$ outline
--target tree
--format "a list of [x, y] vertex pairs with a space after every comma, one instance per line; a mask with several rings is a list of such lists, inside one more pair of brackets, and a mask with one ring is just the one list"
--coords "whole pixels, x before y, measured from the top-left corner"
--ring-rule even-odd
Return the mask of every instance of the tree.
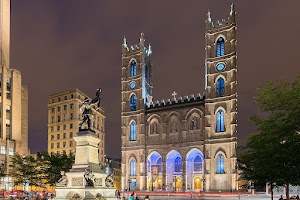
[[282, 78], [279, 80], [269, 82], [268, 85], [258, 88], [259, 95], [255, 98], [256, 103], [259, 104], [259, 108], [265, 117], [253, 116], [251, 119], [257, 127], [258, 134], [254, 134], [249, 137], [246, 145], [242, 148], [244, 152], [239, 155], [239, 166], [242, 171], [242, 178], [253, 181], [258, 184], [269, 183], [271, 187], [284, 185], [286, 188], [286, 196], [289, 200], [289, 185], [296, 185], [300, 184], [300, 156], [299, 152], [300, 146], [300, 137], [299, 133], [300, 129], [300, 77], [299, 74], [291, 85], [286, 79]]
[[30, 155], [22, 156], [18, 154], [15, 154], [12, 158], [10, 167], [9, 174], [14, 180], [14, 185], [24, 185], [29, 184], [27, 185], [32, 186], [34, 185], [39, 186], [40, 182], [40, 178], [38, 175], [40, 174], [38, 169], [36, 160], [31, 156]]
[[42, 152], [39, 157], [43, 157], [43, 161], [45, 166], [43, 171], [44, 177], [46, 184], [48, 184], [52, 186], [56, 186], [55, 185], [61, 177], [61, 171], [67, 172], [71, 169], [74, 162], [75, 158], [73, 154], [68, 155], [64, 153], [62, 154], [57, 153], [53, 153], [49, 154], [48, 152]]

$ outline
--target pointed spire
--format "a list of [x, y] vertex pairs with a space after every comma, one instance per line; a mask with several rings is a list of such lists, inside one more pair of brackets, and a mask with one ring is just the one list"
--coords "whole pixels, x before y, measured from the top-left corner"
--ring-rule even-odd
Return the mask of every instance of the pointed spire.
[[208, 11], [207, 18], [209, 23], [213, 22], [212, 21], [211, 18], [211, 14], [209, 10]]
[[141, 32], [140, 41], [144, 41], [144, 34], [145, 33]]
[[149, 42], [148, 51], [148, 57], [151, 53], [152, 55], [152, 48], [150, 43]]
[[127, 43], [125, 35], [124, 34], [123, 44], [127, 46]]
[[230, 14], [231, 16], [235, 15], [235, 9], [234, 2], [232, 1]]
[[145, 39], [144, 38], [144, 34], [142, 31], [141, 34], [139, 43], [139, 47], [142, 51], [144, 49], [144, 45]]

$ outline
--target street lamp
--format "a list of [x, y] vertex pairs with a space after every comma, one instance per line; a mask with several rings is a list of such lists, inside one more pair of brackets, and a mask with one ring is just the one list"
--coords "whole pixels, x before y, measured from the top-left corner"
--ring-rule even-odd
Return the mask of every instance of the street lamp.
[[205, 187], [206, 179], [204, 175], [203, 176], [202, 180], [203, 182], [203, 192], [205, 192]]
[[176, 176], [173, 177], [174, 187], [174, 192], [176, 192], [176, 183], [177, 179], [176, 181]]
[[130, 190], [130, 186], [131, 182], [132, 182], [130, 178], [127, 180], [129, 186], [128, 189], [129, 192]]

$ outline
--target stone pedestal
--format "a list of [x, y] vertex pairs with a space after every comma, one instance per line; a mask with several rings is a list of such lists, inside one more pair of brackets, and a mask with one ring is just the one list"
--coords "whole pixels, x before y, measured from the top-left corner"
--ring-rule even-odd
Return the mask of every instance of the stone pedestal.
[[99, 165], [98, 144], [100, 140], [96, 134], [91, 131], [87, 130], [78, 132], [78, 136], [74, 137], [76, 144], [75, 162], [71, 170], [63, 175], [61, 181], [57, 184], [56, 191], [56, 200], [84, 200], [86, 199], [93, 200], [99, 199], [100, 200], [113, 200], [117, 199], [115, 196], [115, 190], [113, 186], [107, 186], [106, 180], [107, 176], [101, 169]]

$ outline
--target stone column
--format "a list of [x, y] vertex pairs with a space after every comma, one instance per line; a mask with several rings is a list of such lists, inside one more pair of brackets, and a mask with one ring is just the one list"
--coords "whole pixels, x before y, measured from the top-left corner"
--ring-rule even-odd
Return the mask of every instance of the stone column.
[[186, 171], [187, 161], [185, 160], [182, 161], [183, 165], [182, 168], [183, 166], [182, 175], [182, 179], [183, 183], [182, 181], [183, 185], [182, 183], [182, 189], [184, 193], [186, 190], [186, 183], [187, 185], [186, 180]]
[[163, 184], [162, 182], [163, 186], [163, 190], [166, 190], [167, 183], [166, 178], [166, 162], [164, 161], [162, 161], [162, 178]]

